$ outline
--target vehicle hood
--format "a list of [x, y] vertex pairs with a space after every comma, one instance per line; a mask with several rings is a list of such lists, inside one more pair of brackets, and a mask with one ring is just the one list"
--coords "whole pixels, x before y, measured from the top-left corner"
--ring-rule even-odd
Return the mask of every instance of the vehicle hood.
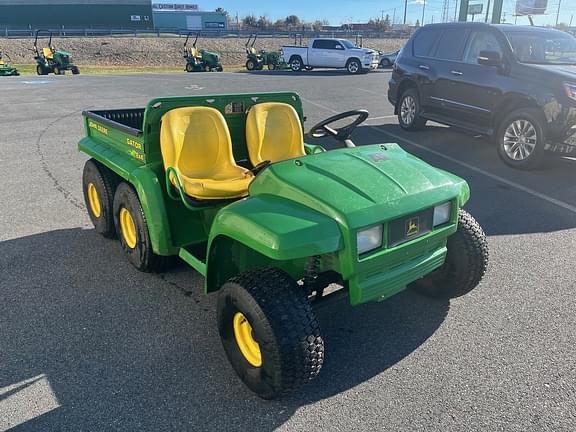
[[349, 50], [350, 51], [359, 55], [371, 55], [375, 53], [376, 53], [376, 51], [371, 49], [365, 48], [354, 48]]
[[545, 64], [547, 65], [541, 64], [527, 64], [530, 68], [540, 70], [540, 71], [551, 72], [558, 76], [571, 81], [576, 82], [576, 65], [555, 65]]
[[458, 197], [461, 206], [469, 197], [469, 188], [465, 181], [453, 175], [433, 167], [403, 151], [397, 144], [385, 144], [330, 151], [302, 157], [273, 164], [259, 175], [252, 183], [249, 195], [270, 194], [294, 201], [327, 215], [338, 222], [353, 228], [365, 226], [378, 222], [389, 220], [427, 208]]

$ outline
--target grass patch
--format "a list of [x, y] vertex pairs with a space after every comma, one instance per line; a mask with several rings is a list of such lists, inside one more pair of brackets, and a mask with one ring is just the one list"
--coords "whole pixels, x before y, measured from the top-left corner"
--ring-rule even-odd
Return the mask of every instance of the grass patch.
[[[180, 67], [149, 66], [143, 67], [121, 66], [79, 66], [81, 74], [122, 74], [145, 73], [184, 73], [184, 64]], [[36, 75], [36, 64], [15, 64], [14, 66], [18, 69], [21, 75]], [[234, 66], [226, 67], [225, 65], [225, 71], [232, 72], [237, 72], [245, 68], [242, 66]], [[67, 70], [67, 74], [71, 74], [71, 72]]]

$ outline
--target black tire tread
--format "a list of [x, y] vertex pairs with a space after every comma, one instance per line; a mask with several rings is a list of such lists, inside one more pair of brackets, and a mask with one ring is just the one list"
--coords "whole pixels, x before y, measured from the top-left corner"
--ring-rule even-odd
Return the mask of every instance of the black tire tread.
[[[457, 232], [448, 238], [447, 246], [448, 254], [444, 265], [424, 278], [411, 284], [412, 288], [424, 295], [431, 297], [452, 298], [463, 296], [478, 286], [487, 271], [489, 259], [489, 250], [486, 237], [480, 225], [466, 210], [460, 209], [458, 217], [458, 227]], [[457, 268], [455, 260], [460, 260], [460, 268]]]
[[254, 300], [260, 310], [259, 319], [267, 321], [271, 326], [274, 339], [279, 348], [277, 356], [270, 361], [279, 366], [279, 378], [276, 386], [271, 394], [261, 396], [268, 399], [284, 396], [296, 390], [316, 377], [321, 370], [324, 360], [324, 343], [320, 333], [318, 322], [305, 293], [294, 281], [291, 277], [281, 270], [274, 268], [266, 268], [255, 270], [250, 270], [230, 279], [228, 284], [235, 284], [246, 290]]
[[103, 229], [99, 229], [93, 221], [98, 233], [107, 238], [116, 238], [116, 231], [112, 212], [113, 206], [113, 201], [116, 188], [119, 182], [118, 177], [106, 167], [96, 160], [94, 159], [89, 159], [85, 164], [83, 174], [83, 191], [87, 210], [92, 220], [91, 212], [90, 213], [89, 206], [86, 187], [90, 170], [94, 170], [97, 174], [97, 178], [93, 180], [100, 182], [100, 188], [103, 193], [102, 199], [106, 200], [106, 206], [102, 206], [103, 210], [108, 209], [108, 222]]

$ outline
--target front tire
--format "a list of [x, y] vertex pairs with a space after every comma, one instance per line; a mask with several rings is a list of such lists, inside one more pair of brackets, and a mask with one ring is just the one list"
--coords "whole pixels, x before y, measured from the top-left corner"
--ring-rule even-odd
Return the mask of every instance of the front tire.
[[80, 74], [80, 70], [77, 66], [73, 66], [71, 70], [72, 74], [74, 75], [78, 75]]
[[116, 234], [113, 212], [113, 203], [115, 188], [117, 184], [116, 176], [105, 167], [91, 158], [85, 163], [83, 173], [83, 193], [88, 214], [94, 226], [97, 233], [107, 238], [114, 238]]
[[415, 88], [410, 88], [403, 92], [398, 103], [398, 121], [401, 128], [410, 131], [415, 131], [422, 130], [426, 124], [426, 119], [423, 119], [420, 115], [420, 105], [418, 92]]
[[317, 321], [306, 294], [288, 274], [273, 267], [259, 270], [251, 270], [229, 280], [220, 290], [217, 305], [217, 315], [218, 327], [224, 349], [232, 366], [244, 384], [259, 396], [265, 399], [271, 399], [286, 395], [313, 379], [319, 374], [324, 358], [324, 344]]
[[458, 216], [458, 227], [456, 233], [449, 237], [447, 243], [447, 254], [445, 262], [441, 267], [421, 279], [414, 282], [409, 286], [424, 296], [439, 298], [455, 298], [466, 294], [475, 288], [481, 281], [487, 269], [489, 258], [489, 249], [485, 234], [476, 220], [462, 208]]
[[141, 204], [135, 191], [129, 184], [122, 181], [115, 192], [113, 204], [114, 223], [123, 249], [127, 256], [129, 261], [139, 270], [143, 272], [152, 272], [164, 270], [169, 257], [159, 256], [153, 252], [151, 240], [149, 234], [148, 225]]
[[353, 75], [362, 73], [362, 66], [359, 60], [355, 59], [350, 59], [346, 65], [346, 69], [349, 74], [353, 74]]
[[303, 70], [303, 63], [301, 58], [299, 57], [295, 57], [290, 60], [290, 66], [292, 71], [295, 72], [299, 72]]
[[542, 125], [544, 121], [540, 112], [535, 109], [523, 108], [514, 111], [505, 118], [498, 129], [497, 136], [497, 145], [498, 153], [503, 162], [514, 168], [527, 170], [541, 167], [544, 161], [545, 157], [544, 145], [546, 140], [544, 130]]

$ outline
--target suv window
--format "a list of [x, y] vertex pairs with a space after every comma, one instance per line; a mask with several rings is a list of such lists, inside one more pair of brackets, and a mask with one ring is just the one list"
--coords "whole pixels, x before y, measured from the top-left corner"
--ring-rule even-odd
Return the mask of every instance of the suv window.
[[435, 57], [445, 60], [460, 60], [466, 39], [466, 30], [459, 28], [449, 28], [445, 30], [440, 38]]
[[484, 31], [479, 32], [477, 31], [473, 33], [464, 55], [464, 62], [473, 64], [477, 64], [478, 57], [481, 51], [491, 51], [499, 53], [502, 59], [503, 55], [501, 46], [496, 37], [492, 33]]
[[426, 57], [430, 56], [433, 47], [440, 33], [438, 29], [421, 29], [415, 36], [413, 42], [413, 46], [414, 56], [421, 57]]

